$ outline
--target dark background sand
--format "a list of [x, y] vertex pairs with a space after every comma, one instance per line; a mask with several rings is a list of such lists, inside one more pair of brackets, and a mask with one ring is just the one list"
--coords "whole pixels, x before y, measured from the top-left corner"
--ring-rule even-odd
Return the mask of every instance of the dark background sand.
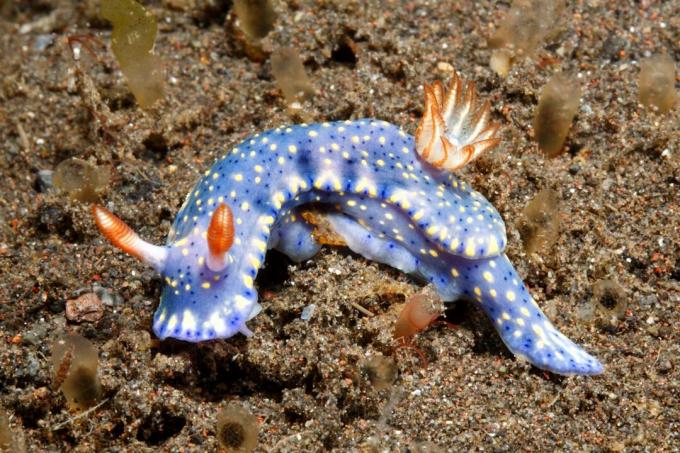
[[[98, 50], [102, 64], [84, 53], [79, 66], [95, 87], [84, 96], [77, 88], [76, 67], [66, 41], [68, 36], [92, 33], [108, 44], [111, 28], [96, 17], [95, 3], [42, 0], [3, 6], [0, 30], [0, 404], [11, 416], [11, 428], [24, 436], [29, 451], [209, 451], [217, 448], [214, 432], [217, 413], [229, 400], [241, 403], [261, 419], [260, 451], [345, 451], [417, 449], [429, 441], [443, 451], [677, 451], [680, 447], [680, 261], [679, 157], [680, 107], [665, 116], [653, 115], [638, 105], [636, 83], [641, 57], [664, 50], [680, 62], [680, 5], [677, 1], [613, 2], [598, 0], [569, 2], [560, 33], [502, 79], [489, 69], [486, 41], [509, 7], [509, 2], [412, 2], [294, 1], [278, 5], [276, 28], [264, 41], [264, 48], [297, 47], [318, 93], [304, 108], [314, 121], [374, 117], [401, 125], [412, 134], [422, 111], [422, 83], [449, 78], [447, 62], [476, 83], [482, 96], [492, 100], [494, 118], [503, 123], [503, 145], [463, 171], [462, 176], [494, 203], [507, 222], [510, 255], [540, 304], [561, 330], [599, 358], [607, 367], [603, 376], [566, 378], [546, 374], [512, 358], [480, 311], [465, 303], [448, 314], [457, 329], [436, 325], [415, 340], [431, 364], [425, 370], [410, 351], [399, 351], [399, 376], [392, 387], [377, 392], [365, 375], [367, 356], [392, 353], [391, 332], [398, 304], [419, 288], [415, 281], [340, 249], [325, 249], [311, 262], [289, 267], [283, 256], [271, 254], [258, 280], [264, 311], [250, 325], [256, 336], [198, 345], [151, 342], [150, 322], [161, 280], [135, 260], [116, 251], [99, 236], [85, 205], [36, 184], [37, 173], [73, 156], [112, 167], [112, 181], [103, 198], [144, 237], [161, 244], [187, 191], [218, 154], [252, 133], [291, 122], [267, 62], [251, 61], [230, 22], [228, 1], [147, 2], [160, 23], [156, 49], [168, 66], [167, 97], [148, 113], [138, 110], [109, 51]], [[100, 348], [100, 372], [107, 400], [98, 410], [69, 424], [64, 397], [51, 390], [50, 351], [56, 331], [79, 331]], [[563, 155], [545, 160], [532, 141], [532, 116], [541, 86], [560, 69], [578, 74], [584, 94]], [[560, 236], [550, 250], [527, 256], [518, 233], [519, 215], [530, 199], [545, 187], [560, 193], [562, 216]], [[64, 301], [91, 289], [95, 282], [115, 295], [100, 322], [75, 325], [65, 321]], [[612, 325], [604, 316], [585, 316], [601, 302], [593, 297], [593, 284], [606, 277], [618, 281], [625, 293], [626, 313]], [[88, 110], [109, 106], [106, 129]], [[309, 322], [300, 319], [301, 309], [313, 302], [317, 309]], [[351, 305], [357, 303], [376, 315], [369, 318]], [[194, 3], [186, 12], [168, 5]]]

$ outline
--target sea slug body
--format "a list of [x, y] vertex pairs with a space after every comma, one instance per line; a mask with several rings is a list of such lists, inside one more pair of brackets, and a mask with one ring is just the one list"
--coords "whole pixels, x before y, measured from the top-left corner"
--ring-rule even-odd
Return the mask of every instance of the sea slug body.
[[230, 337], [237, 333], [253, 334], [245, 324], [260, 311], [254, 281], [269, 248], [276, 248], [296, 261], [309, 259], [321, 248], [311, 234], [313, 227], [306, 222], [297, 209], [312, 202], [326, 207], [329, 223], [354, 252], [432, 283], [443, 300], [469, 299], [478, 302], [510, 350], [539, 367], [560, 374], [599, 374], [603, 365], [560, 333], [541, 311], [503, 252], [507, 242], [504, 223], [495, 208], [479, 193], [451, 173], [498, 143], [497, 126], [489, 121], [489, 104], [478, 107], [473, 85], [454, 76], [447, 93], [439, 83], [426, 87], [426, 111], [415, 138], [388, 122], [372, 119], [281, 127], [248, 137], [219, 158], [189, 193], [172, 226], [165, 246], [156, 246], [143, 241], [119, 219], [100, 206], [94, 206], [94, 215], [101, 232], [116, 246], [152, 265], [163, 277], [165, 283], [159, 307], [154, 315], [153, 330], [161, 338], [171, 337], [193, 342]]

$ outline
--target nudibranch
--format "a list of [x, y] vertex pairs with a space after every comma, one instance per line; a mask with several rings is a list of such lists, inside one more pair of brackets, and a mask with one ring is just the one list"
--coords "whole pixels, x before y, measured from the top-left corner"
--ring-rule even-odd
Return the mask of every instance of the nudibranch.
[[509, 350], [540, 368], [561, 374], [601, 374], [603, 365], [559, 332], [539, 308], [503, 251], [507, 242], [504, 223], [496, 209], [483, 196], [451, 173], [498, 144], [498, 126], [491, 121], [489, 102], [479, 106], [474, 85], [454, 75], [447, 91], [439, 81], [425, 88], [425, 111], [414, 138], [386, 121], [371, 119], [281, 127], [251, 136], [221, 156], [190, 191], [173, 224], [165, 247], [148, 244], [103, 206], [92, 207], [98, 228], [115, 246], [149, 264], [161, 274], [165, 282], [152, 327], [159, 339], [170, 337], [192, 342], [230, 337], [238, 333], [253, 335], [246, 323], [261, 311], [254, 282], [268, 249], [276, 248], [297, 262], [311, 258], [321, 249], [299, 209], [310, 203], [324, 207], [329, 223], [350, 249], [368, 259], [384, 263], [433, 284], [443, 301], [463, 299], [475, 300], [490, 319]]

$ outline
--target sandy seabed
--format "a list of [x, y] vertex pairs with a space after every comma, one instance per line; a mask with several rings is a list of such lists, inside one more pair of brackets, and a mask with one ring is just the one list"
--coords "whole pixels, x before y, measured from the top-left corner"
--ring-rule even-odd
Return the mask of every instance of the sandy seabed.
[[[214, 431], [218, 411], [232, 401], [255, 413], [260, 423], [258, 451], [678, 451], [680, 447], [680, 158], [680, 108], [659, 116], [638, 105], [637, 80], [641, 58], [664, 51], [680, 62], [680, 4], [676, 1], [614, 2], [596, 0], [569, 2], [558, 33], [529, 58], [518, 61], [505, 79], [490, 70], [487, 40], [509, 9], [508, 2], [291, 1], [277, 3], [276, 27], [263, 41], [260, 61], [233, 26], [229, 2], [201, 0], [145, 2], [160, 24], [155, 49], [166, 65], [168, 83], [164, 99], [145, 112], [136, 105], [109, 50], [92, 45], [100, 62], [83, 49], [80, 61], [73, 60], [68, 38], [94, 34], [104, 45], [110, 42], [110, 26], [97, 17], [96, 1], [39, 0], [0, 7], [0, 406], [10, 417], [10, 427], [27, 451], [185, 452], [219, 450]], [[408, 277], [339, 248], [326, 248], [311, 261], [296, 266], [274, 252], [256, 281], [264, 311], [249, 324], [256, 336], [194, 345], [173, 341], [155, 342], [149, 326], [162, 283], [150, 269], [113, 249], [97, 232], [86, 205], [70, 199], [44, 182], [40, 170], [52, 170], [65, 158], [76, 157], [111, 168], [111, 181], [102, 198], [145, 239], [161, 244], [187, 191], [217, 156], [250, 134], [293, 122], [271, 73], [268, 53], [283, 46], [297, 47], [317, 93], [303, 108], [313, 122], [372, 117], [391, 121], [413, 134], [423, 109], [422, 83], [448, 78], [452, 67], [477, 84], [481, 97], [491, 99], [494, 119], [502, 124], [503, 145], [464, 169], [460, 174], [496, 206], [507, 223], [510, 257], [547, 314], [564, 333], [599, 358], [607, 371], [598, 377], [563, 377], [547, 374], [513, 358], [479, 309], [465, 302], [446, 312], [455, 329], [438, 323], [414, 339], [430, 363], [426, 369], [411, 350], [397, 351], [398, 378], [387, 389], [377, 390], [365, 370], [371, 356], [393, 354], [392, 327], [400, 305], [422, 285]], [[72, 422], [64, 397], [52, 389], [51, 348], [57, 331], [79, 332], [98, 346], [103, 405]], [[533, 141], [532, 117], [542, 85], [560, 70], [572, 73], [579, 79], [584, 94], [562, 155], [546, 160]], [[524, 250], [518, 227], [522, 211], [530, 199], [546, 187], [560, 194], [560, 234], [551, 249], [529, 255]], [[66, 321], [65, 302], [95, 286], [107, 289], [104, 315], [95, 323]], [[592, 287], [604, 278], [617, 281], [625, 311], [613, 322], [602, 315]], [[301, 310], [312, 303], [317, 308], [309, 321], [300, 319]]]

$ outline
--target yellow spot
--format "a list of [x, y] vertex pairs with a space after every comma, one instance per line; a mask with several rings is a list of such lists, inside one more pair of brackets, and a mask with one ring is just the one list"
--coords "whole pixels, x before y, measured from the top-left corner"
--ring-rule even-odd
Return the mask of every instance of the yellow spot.
[[247, 275], [244, 275], [243, 277], [243, 281], [246, 287], [251, 288], [252, 288], [253, 284], [253, 278]]
[[241, 204], [241, 208], [243, 211], [247, 211], [249, 208], [249, 203], [246, 201], [245, 201]]
[[537, 349], [541, 350], [539, 349], [541, 349], [545, 346], [545, 342], [543, 340], [540, 340], [536, 343]]
[[474, 289], [474, 293], [478, 296], [481, 296], [482, 294], [482, 292], [480, 288], [479, 287], [475, 287]]
[[509, 320], [511, 319], [510, 315], [506, 312], [503, 312], [502, 314], [502, 318], [505, 320]]
[[255, 239], [253, 242], [258, 249], [262, 252], [265, 252], [267, 247], [266, 243], [258, 239]]
[[539, 325], [535, 324], [532, 327], [533, 331], [540, 337], [543, 338], [544, 336], [545, 335], [543, 330]]
[[318, 135], [316, 131], [312, 130], [308, 132], [308, 135], [311, 137], [316, 137]]
[[457, 269], [455, 268], [451, 268], [451, 273], [454, 278], [459, 276], [460, 275]]
[[519, 330], [515, 330], [513, 334], [516, 338], [520, 337], [522, 335], [522, 331], [518, 329]]
[[343, 151], [342, 154], [341, 154], [343, 158], [348, 159], [350, 158], [350, 154], [346, 151]]
[[495, 289], [490, 289], [489, 292], [490, 294], [494, 299], [497, 295], [497, 293]]
[[239, 181], [239, 182], [243, 180], [243, 178], [242, 174], [235, 174], [234, 176], [234, 180]]
[[496, 266], [495, 260], [494, 262], [493, 260], [489, 262], [489, 264], [491, 268], [495, 268]]
[[183, 248], [185, 249], [182, 249], [182, 255], [187, 256], [189, 255], [189, 250], [187, 248]]
[[216, 282], [220, 280], [220, 276], [218, 275], [214, 275], [213, 278], [214, 281]]
[[506, 292], [506, 296], [508, 300], [512, 302], [513, 301], [515, 300], [515, 294], [514, 292], [509, 290], [509, 291]]
[[277, 149], [277, 145], [275, 144], [271, 144], [270, 146], [270, 150], [273, 151]]
[[433, 249], [429, 249], [429, 251], [428, 251], [430, 255], [434, 257], [438, 257], [438, 253]]
[[520, 311], [525, 317], [530, 317], [530, 313], [528, 309], [524, 307], [522, 307], [521, 306]]
[[[495, 237], [493, 236], [489, 236], [488, 243], [488, 255], [493, 255], [498, 253], [499, 252], [499, 248], [498, 243]], [[493, 268], [495, 264], [496, 263], [492, 262], [490, 264]]]
[[164, 321], [165, 318], [167, 313], [165, 309], [163, 309], [163, 310], [160, 314], [158, 318], [158, 322], [160, 323]]
[[190, 284], [186, 284], [185, 287], [185, 291], [189, 291], [191, 290], [191, 286]]
[[205, 262], [205, 257], [202, 256], [198, 258], [198, 262], [199, 266], [202, 266]]
[[178, 320], [176, 315], [172, 315], [169, 319], [167, 325], [167, 329], [168, 331], [172, 331], [176, 325]]
[[295, 145], [290, 145], [288, 146], [288, 150], [291, 154], [295, 154], [297, 151], [297, 149]]
[[525, 323], [524, 319], [520, 318], [516, 318], [516, 323], [521, 326], [524, 326], [525, 324]]
[[458, 238], [453, 238], [449, 248], [451, 249], [449, 250], [456, 250], [459, 244], [459, 242]]
[[277, 162], [281, 165], [283, 165], [285, 163], [285, 159], [281, 156], [277, 159]]
[[275, 221], [274, 217], [270, 216], [262, 216], [260, 219], [261, 222], [265, 224], [270, 225], [274, 223]]
[[409, 151], [409, 149], [405, 147], [403, 147], [402, 150], [403, 153], [407, 154]]
[[380, 144], [384, 144], [386, 141], [385, 137], [384, 136], [380, 136], [379, 139]]
[[358, 144], [360, 141], [359, 137], [355, 135], [351, 137], [352, 142], [356, 144]]
[[219, 178], [219, 174], [217, 173], [213, 173], [212, 177], [213, 179], [217, 179]]
[[262, 167], [259, 165], [255, 165], [255, 168], [254, 166], [255, 171], [259, 173], [263, 171], [263, 167]]
[[438, 229], [438, 226], [434, 225], [432, 225], [426, 229], [426, 234], [430, 236], [434, 235]]
[[488, 282], [491, 283], [494, 281], [493, 277], [491, 273], [487, 271], [486, 270], [483, 274], [483, 278]]
[[211, 286], [210, 282], [204, 281], [206, 282], [203, 282], [201, 286], [205, 289], [209, 289]]
[[424, 211], [423, 210], [419, 210], [414, 214], [412, 218], [417, 221], [421, 219], [424, 215]]
[[188, 238], [184, 238], [176, 242], [175, 245], [176, 247], [180, 247], [184, 245], [188, 242]]
[[332, 149], [336, 151], [340, 149], [339, 145], [336, 143], [332, 143], [331, 146]]
[[251, 256], [250, 259], [251, 265], [256, 269], [258, 269], [260, 267], [261, 263], [259, 259]]
[[357, 205], [355, 204], [357, 204], [355, 200], [350, 200], [352, 199], [348, 200], [346, 204], [352, 207]]
[[474, 256], [475, 252], [474, 245], [473, 241], [470, 241], [467, 246], [465, 250], [465, 254], [470, 257]]
[[385, 162], [381, 159], [380, 159], [376, 161], [376, 164], [381, 167], [385, 165]]

